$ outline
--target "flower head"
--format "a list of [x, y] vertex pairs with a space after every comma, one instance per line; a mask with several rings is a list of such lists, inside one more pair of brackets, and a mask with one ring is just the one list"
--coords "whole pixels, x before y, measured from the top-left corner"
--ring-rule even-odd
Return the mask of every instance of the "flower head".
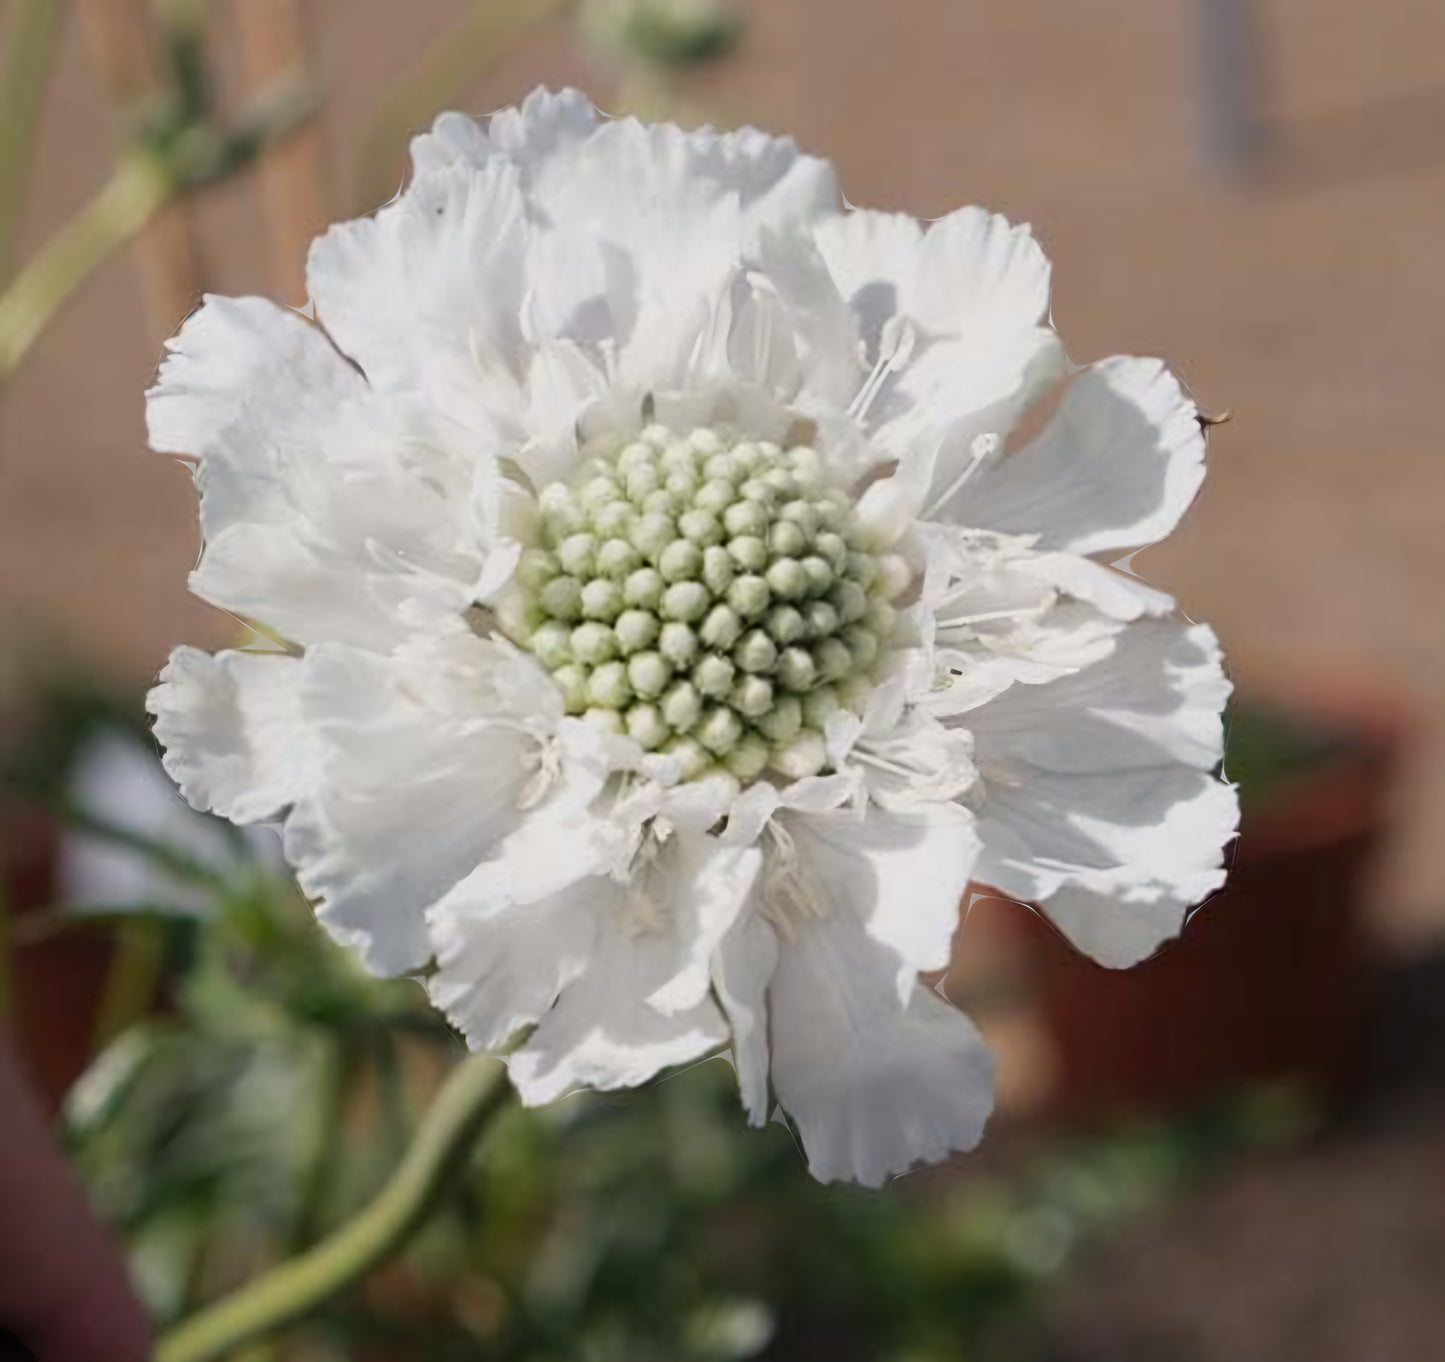
[[325, 925], [379, 971], [410, 971], [435, 958], [431, 994], [478, 1047], [503, 1047], [524, 1100], [639, 1083], [666, 1067], [730, 1046], [749, 1116], [761, 1123], [777, 1101], [796, 1124], [816, 1175], [870, 1182], [975, 1143], [991, 1106], [991, 1061], [974, 1027], [918, 977], [947, 963], [961, 895], [973, 879], [1040, 906], [1081, 948], [1111, 966], [1142, 959], [1219, 883], [1237, 800], [1217, 775], [1226, 684], [1212, 633], [1180, 618], [1171, 600], [1107, 563], [1169, 533], [1201, 481], [1203, 442], [1194, 407], [1159, 362], [1119, 358], [1072, 372], [1047, 318], [1049, 265], [1028, 230], [972, 208], [932, 223], [843, 207], [829, 166], [753, 129], [727, 135], [601, 119], [581, 95], [540, 93], [482, 123], [448, 114], [414, 143], [412, 184], [377, 216], [331, 229], [309, 259], [315, 321], [257, 299], [209, 299], [172, 343], [148, 409], [152, 445], [195, 458], [206, 545], [192, 589], [285, 640], [278, 652], [177, 650], [150, 699], [169, 769], [191, 802], [241, 822], [283, 820], [285, 851]]

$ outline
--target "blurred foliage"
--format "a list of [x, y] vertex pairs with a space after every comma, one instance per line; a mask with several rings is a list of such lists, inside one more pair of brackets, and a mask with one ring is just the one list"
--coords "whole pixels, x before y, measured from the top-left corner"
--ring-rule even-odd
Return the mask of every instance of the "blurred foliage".
[[[880, 1192], [813, 1181], [788, 1126], [747, 1129], [728, 1062], [719, 1057], [631, 1093], [579, 1095], [539, 1111], [511, 1110], [498, 1121], [422, 1235], [366, 1284], [246, 1361], [491, 1358], [531, 1362], [708, 1362], [751, 1357], [787, 1362], [940, 1362], [961, 1357], [1029, 1358], [1029, 1312], [1041, 1287], [1099, 1233], [1180, 1189], [1239, 1148], [1294, 1137], [1301, 1111], [1275, 1098], [1235, 1104], [1194, 1119], [1064, 1138], [997, 1141], [956, 1167], [917, 1173]], [[375, 1194], [406, 1148], [430, 1094], [463, 1050], [416, 980], [374, 980], [326, 936], [265, 845], [246, 839], [222, 868], [202, 867], [207, 910], [180, 914], [160, 901], [125, 919], [155, 934], [164, 963], [154, 1005], [107, 1043], [71, 1092], [63, 1114], [62, 1137], [100, 1212], [128, 1247], [142, 1291], [164, 1326], [335, 1229]], [[118, 710], [97, 693], [58, 688], [31, 718], [25, 748], [6, 768], [13, 787], [65, 810], [64, 779], [88, 734], [110, 729]], [[1242, 761], [1257, 786], [1338, 754], [1334, 745], [1235, 715], [1230, 774], [1244, 736], [1262, 750]], [[127, 833], [129, 851], [171, 864], [178, 851]]]
[[1359, 750], [1362, 742], [1360, 735], [1320, 724], [1276, 707], [1237, 702], [1227, 711], [1224, 772], [1240, 786], [1241, 802], [1246, 814], [1267, 804], [1293, 782], [1346, 759]]
[[684, 69], [713, 60], [731, 52], [743, 35], [742, 16], [725, 0], [586, 0], [581, 9], [582, 30], [599, 49], [624, 62], [640, 60], [664, 69]]

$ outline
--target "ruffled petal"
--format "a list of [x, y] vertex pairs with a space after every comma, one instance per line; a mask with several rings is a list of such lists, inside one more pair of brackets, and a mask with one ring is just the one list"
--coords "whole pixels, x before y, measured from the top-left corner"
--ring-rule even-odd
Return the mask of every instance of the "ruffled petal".
[[778, 961], [779, 943], [774, 927], [754, 911], [741, 917], [720, 943], [711, 963], [714, 992], [729, 1025], [733, 1060], [743, 1105], [752, 1125], [765, 1125], [770, 1113], [767, 991]]
[[585, 971], [567, 986], [527, 1040], [508, 1060], [512, 1080], [525, 1103], [540, 1106], [580, 1086], [603, 1090], [640, 1085], [665, 1068], [689, 1062], [727, 1042], [728, 1028], [719, 1007], [709, 996], [692, 1007], [664, 1014], [646, 1000], [674, 977], [680, 950], [679, 927], [666, 919], [639, 924], [633, 916], [639, 909], [626, 886], [601, 876], [586, 881], [597, 931]]
[[482, 122], [458, 112], [445, 112], [437, 118], [431, 130], [412, 139], [411, 152], [414, 170], [418, 176], [459, 164], [480, 168], [493, 158], [503, 157], [524, 170], [590, 135], [597, 125], [597, 110], [586, 96], [573, 88], [554, 92], [540, 87], [529, 94], [517, 108], [504, 108]]
[[[941, 803], [901, 809], [886, 809], [870, 804], [862, 814], [843, 810], [814, 814], [785, 811], [777, 819], [793, 841], [796, 864], [786, 871], [816, 896], [819, 909], [828, 915], [838, 911], [860, 922], [871, 937], [894, 952], [897, 960], [896, 988], [904, 1000], [912, 993], [918, 973], [946, 966], [961, 901], [981, 847], [969, 813], [956, 804]], [[765, 878], [763, 892], [767, 896], [770, 886]]]
[[[308, 286], [318, 317], [344, 353], [359, 365], [373, 385], [385, 388], [417, 387], [427, 366], [438, 357], [492, 364], [518, 383], [523, 363], [520, 317], [526, 288], [525, 264], [528, 236], [525, 205], [517, 169], [507, 159], [492, 158], [478, 168], [462, 161], [416, 178], [403, 195], [374, 216], [336, 225], [312, 244], [307, 270]], [[505, 397], [508, 387], [498, 380], [495, 397]], [[519, 388], [511, 406], [521, 404]]]
[[[345, 645], [321, 645], [308, 652], [304, 710], [320, 747], [315, 792], [288, 817], [284, 835], [285, 852], [323, 923], [379, 973], [398, 973], [420, 966], [430, 955], [424, 911], [485, 859], [524, 820], [523, 796], [543, 766], [540, 735], [561, 711], [553, 686], [530, 660], [470, 635], [424, 642], [388, 660]], [[537, 706], [535, 724], [517, 720], [521, 687], [529, 684]]]
[[301, 659], [279, 653], [223, 652], [213, 655], [191, 647], [176, 648], [146, 701], [163, 754], [164, 766], [191, 806], [244, 824], [273, 819], [306, 794], [314, 782], [317, 747], [303, 718], [301, 695], [308, 665]]
[[985, 791], [978, 812], [983, 848], [974, 877], [1051, 911], [1054, 899], [1063, 893], [1057, 922], [1081, 947], [1105, 964], [1133, 963], [1178, 929], [1187, 910], [1223, 884], [1223, 851], [1238, 827], [1238, 800], [1234, 788], [1213, 774], [1222, 752], [1221, 712], [1229, 689], [1212, 631], [1171, 621], [1139, 621], [1122, 634], [1109, 658], [1055, 682], [1011, 689], [967, 715]]
[[1087, 555], [1135, 549], [1163, 538], [1172, 530], [1196, 494], [1204, 476], [1204, 441], [1195, 406], [1160, 360], [1113, 358], [1086, 369], [1068, 387], [1056, 412], [1038, 437], [977, 473], [935, 514], [960, 524], [1038, 536], [1038, 546]]
[[860, 919], [843, 907], [823, 919], [804, 922], [780, 951], [768, 995], [772, 1082], [779, 1101], [798, 1127], [813, 1175], [824, 1181], [851, 1179], [872, 1187], [922, 1161], [934, 1161], [976, 1145], [993, 1105], [993, 1060], [976, 1029], [962, 1013], [921, 985], [901, 1002], [897, 988], [898, 954], [869, 935]]

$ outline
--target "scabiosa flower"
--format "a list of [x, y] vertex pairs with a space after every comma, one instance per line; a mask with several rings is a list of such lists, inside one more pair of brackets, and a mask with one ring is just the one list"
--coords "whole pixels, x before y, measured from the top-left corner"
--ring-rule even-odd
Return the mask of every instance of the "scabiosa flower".
[[285, 642], [276, 652], [177, 650], [149, 701], [169, 769], [191, 802], [241, 822], [283, 820], [285, 851], [325, 925], [379, 971], [411, 971], [434, 959], [430, 991], [476, 1047], [503, 1048], [524, 1101], [641, 1083], [666, 1067], [729, 1047], [753, 1122], [779, 1104], [798, 1128], [816, 1176], [870, 1182], [975, 1143], [991, 1106], [991, 1062], [973, 1025], [918, 977], [943, 967], [970, 879], [1038, 905], [1082, 949], [1111, 966], [1147, 956], [1222, 879], [1222, 851], [1238, 821], [1234, 790], [1217, 776], [1226, 685], [1213, 635], [1111, 562], [1168, 533], [1201, 483], [1203, 442], [1193, 405], [1158, 361], [1117, 358], [1073, 372], [1048, 321], [1049, 264], [1027, 229], [971, 207], [932, 223], [843, 207], [830, 166], [753, 129], [725, 135], [601, 118], [581, 95], [540, 93], [482, 123], [449, 113], [415, 143], [410, 187], [374, 217], [334, 227], [310, 253], [314, 321], [258, 299], [208, 299], [173, 342], [147, 410], [152, 446], [195, 458], [205, 544], [192, 589]]

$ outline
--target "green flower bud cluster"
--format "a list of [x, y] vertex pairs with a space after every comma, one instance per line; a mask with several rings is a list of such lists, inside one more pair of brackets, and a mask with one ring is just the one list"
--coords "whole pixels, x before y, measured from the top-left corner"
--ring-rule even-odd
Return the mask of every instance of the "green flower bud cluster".
[[595, 441], [571, 484], [554, 483], [541, 490], [543, 544], [524, 551], [516, 575], [526, 597], [524, 641], [562, 690], [568, 712], [635, 739], [645, 748], [677, 755], [686, 780], [723, 768], [747, 782], [769, 771], [793, 780], [825, 768], [824, 725], [840, 707], [861, 711], [896, 623], [893, 600], [909, 586], [910, 572], [899, 557], [871, 552], [846, 494], [825, 479], [817, 451], [802, 445], [788, 450], [720, 428], [699, 428], [684, 436], [654, 425], [630, 441]]

